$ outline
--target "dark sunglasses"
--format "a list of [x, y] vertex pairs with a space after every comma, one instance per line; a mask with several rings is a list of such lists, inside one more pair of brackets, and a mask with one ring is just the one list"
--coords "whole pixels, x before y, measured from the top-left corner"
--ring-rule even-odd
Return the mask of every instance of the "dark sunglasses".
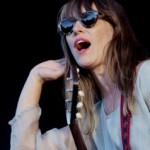
[[91, 11], [93, 10], [89, 11], [88, 11], [84, 13], [82, 18], [79, 18], [72, 21], [68, 19], [65, 19], [61, 21], [58, 25], [58, 27], [60, 31], [61, 32], [65, 35], [68, 35], [72, 33], [72, 31], [73, 27], [76, 22], [76, 21], [80, 21], [80, 22], [84, 27], [88, 28], [92, 27], [96, 23], [99, 16], [102, 18], [105, 16], [104, 14], [96, 11]]

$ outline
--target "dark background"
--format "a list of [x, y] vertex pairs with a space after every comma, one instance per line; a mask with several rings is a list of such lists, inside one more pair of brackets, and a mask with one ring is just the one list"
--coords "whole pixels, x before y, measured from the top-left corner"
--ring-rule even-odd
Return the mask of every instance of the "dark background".
[[[36, 64], [49, 59], [57, 59], [61, 57], [61, 50], [59, 40], [56, 29], [56, 19], [57, 13], [60, 7], [64, 4], [65, 0], [55, 0], [53, 4], [49, 4], [43, 1], [41, 2], [8, 2], [1, 5], [2, 9], [1, 26], [1, 41], [0, 70], [0, 135], [0, 150], [10, 150], [10, 127], [7, 122], [12, 119], [14, 115], [19, 95], [30, 70]], [[46, 83], [44, 86], [41, 98], [42, 115], [40, 121], [40, 127], [43, 133], [47, 130], [57, 126], [59, 128], [65, 125], [65, 119], [61, 92], [60, 85], [62, 83], [61, 80]], [[150, 51], [149, 40], [148, 36], [150, 35], [150, 25], [148, 20], [150, 19], [148, 11], [148, 0], [137, 1], [123, 0], [118, 0], [125, 8], [130, 21], [133, 28], [138, 38], [147, 50], [148, 54]]]

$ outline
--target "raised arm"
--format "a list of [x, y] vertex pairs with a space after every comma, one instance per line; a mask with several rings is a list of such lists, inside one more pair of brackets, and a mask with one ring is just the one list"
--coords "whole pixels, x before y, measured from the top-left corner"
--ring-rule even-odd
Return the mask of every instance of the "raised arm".
[[17, 113], [23, 110], [24, 109], [29, 107], [35, 104], [38, 104], [39, 102], [40, 97], [43, 83], [46, 81], [51, 80], [55, 80], [62, 76], [64, 76], [63, 75], [65, 71], [65, 59], [63, 58], [64, 59], [55, 60], [51, 60], [43, 62], [34, 67], [30, 72], [25, 84], [20, 95], [16, 112]]

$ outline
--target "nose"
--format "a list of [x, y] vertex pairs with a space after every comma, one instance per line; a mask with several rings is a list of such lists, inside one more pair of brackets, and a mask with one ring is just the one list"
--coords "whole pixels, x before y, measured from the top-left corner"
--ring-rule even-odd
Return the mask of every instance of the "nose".
[[81, 33], [79, 32], [84, 32], [84, 27], [79, 20], [77, 20], [74, 25], [73, 29], [73, 33], [76, 34]]

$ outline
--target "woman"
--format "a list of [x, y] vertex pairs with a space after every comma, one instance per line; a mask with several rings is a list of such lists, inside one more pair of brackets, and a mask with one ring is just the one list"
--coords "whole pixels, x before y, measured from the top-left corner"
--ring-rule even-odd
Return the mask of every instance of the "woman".
[[79, 107], [78, 122], [84, 138], [84, 141], [88, 150], [96, 150], [125, 149], [148, 150], [150, 146], [150, 77], [150, 60], [147, 60], [142, 53], [139, 54], [140, 45], [134, 35], [126, 17], [124, 10], [118, 3], [113, 0], [71, 0], [61, 8], [58, 18], [58, 31], [60, 32], [62, 48], [66, 57], [58, 60], [50, 60], [40, 63], [32, 69], [21, 93], [14, 119], [9, 122], [12, 128], [11, 139], [11, 149], [19, 150], [26, 149], [41, 149], [39, 150], [52, 149], [71, 150], [76, 149], [76, 147], [69, 127], [67, 126], [61, 129], [52, 129], [44, 134], [41, 134], [38, 124], [41, 111], [39, 104], [40, 96], [43, 83], [49, 80], [55, 80], [63, 76], [66, 77], [66, 72], [70, 66], [77, 66], [79, 69], [79, 89], [83, 91], [82, 96], [79, 100], [80, 104], [83, 104], [83, 107]]

